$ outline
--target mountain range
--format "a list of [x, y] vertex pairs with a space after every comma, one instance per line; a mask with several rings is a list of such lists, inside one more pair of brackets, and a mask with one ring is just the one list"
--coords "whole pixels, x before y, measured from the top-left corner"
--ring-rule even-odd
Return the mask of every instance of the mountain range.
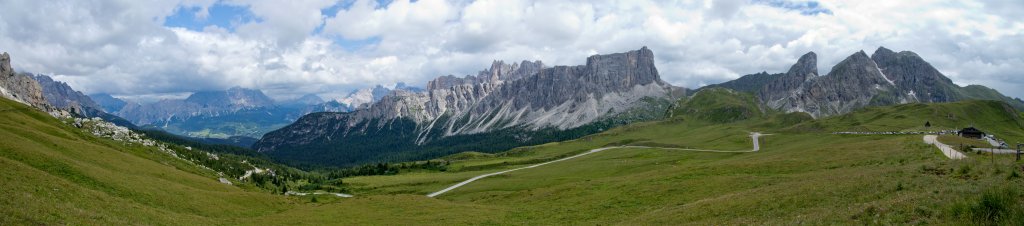
[[[187, 98], [143, 104], [122, 100], [106, 94], [87, 96], [48, 76], [14, 72], [9, 63], [10, 55], [2, 54], [0, 94], [55, 114], [67, 114], [82, 117], [99, 117], [131, 128], [135, 125], [193, 137], [221, 139], [225, 142], [237, 141], [277, 160], [295, 164], [344, 166], [369, 162], [426, 159], [464, 151], [497, 152], [520, 146], [572, 139], [628, 123], [661, 119], [685, 106], [674, 106], [677, 100], [695, 92], [663, 82], [654, 64], [653, 52], [646, 47], [633, 51], [588, 57], [585, 66], [548, 66], [539, 61], [523, 61], [510, 64], [498, 60], [475, 75], [438, 77], [428, 82], [424, 90], [399, 83], [392, 89], [380, 86], [354, 91], [344, 98], [326, 100], [313, 94], [286, 101], [275, 101], [259, 90], [236, 87], [227, 90], [195, 92]], [[818, 72], [817, 54], [810, 52], [802, 56], [784, 73], [757, 73], [698, 89], [721, 87], [751, 94], [761, 110], [742, 109], [744, 113], [771, 111], [801, 113], [816, 118], [845, 114], [861, 108], [908, 103], [934, 103], [976, 99], [1001, 101], [1017, 109], [1024, 109], [1024, 101], [1008, 97], [981, 85], [958, 86], [914, 52], [906, 51], [896, 52], [880, 46], [871, 56], [860, 50], [833, 66], [831, 71], [823, 75]], [[680, 111], [716, 119], [731, 118], [695, 109]]]
[[[151, 103], [140, 103], [122, 100], [106, 94], [94, 94], [93, 97], [102, 101], [105, 110], [143, 127], [159, 129], [185, 136], [204, 138], [216, 138], [223, 139], [240, 136], [257, 138], [270, 131], [283, 127], [304, 115], [315, 112], [346, 112], [381, 99], [392, 89], [379, 86], [372, 88], [358, 90], [341, 99], [325, 101], [322, 97], [314, 94], [308, 94], [292, 100], [277, 101], [264, 94], [261, 90], [236, 87], [225, 90], [195, 92], [184, 99], [166, 99]], [[399, 84], [396, 89], [416, 89]]]
[[425, 90], [420, 92], [400, 90], [390, 93], [379, 101], [366, 108], [346, 113], [315, 113], [304, 116], [291, 125], [265, 135], [253, 148], [284, 161], [305, 164], [349, 165], [370, 161], [419, 159], [439, 156], [464, 151], [496, 152], [523, 145], [570, 139], [597, 132], [622, 124], [662, 118], [675, 97], [685, 94], [685, 89], [674, 87], [661, 80], [654, 63], [653, 52], [646, 47], [630, 52], [588, 57], [586, 65], [548, 67], [539, 61], [508, 64], [501, 61], [494, 61], [490, 68], [465, 77], [443, 76], [430, 81]]
[[880, 106], [907, 103], [927, 103], [950, 102], [974, 99], [1004, 101], [1018, 109], [1024, 109], [1024, 102], [1005, 96], [994, 90], [980, 85], [961, 87], [955, 84], [917, 54], [909, 51], [896, 52], [880, 46], [870, 57], [863, 51], [856, 52], [834, 66], [828, 74], [820, 75], [817, 69], [817, 56], [813, 51], [803, 55], [786, 73], [770, 74], [765, 72], [743, 76], [738, 79], [709, 87], [723, 87], [755, 94], [765, 108], [787, 112], [805, 112], [816, 118], [843, 114], [869, 106]]

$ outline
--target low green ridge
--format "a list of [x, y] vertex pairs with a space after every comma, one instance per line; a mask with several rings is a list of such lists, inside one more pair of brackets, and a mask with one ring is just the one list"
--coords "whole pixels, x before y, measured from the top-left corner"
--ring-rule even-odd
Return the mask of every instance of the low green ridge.
[[723, 88], [708, 88], [695, 93], [692, 97], [681, 99], [673, 111], [673, 117], [687, 118], [715, 123], [727, 123], [750, 119], [764, 116], [756, 99], [753, 95]]

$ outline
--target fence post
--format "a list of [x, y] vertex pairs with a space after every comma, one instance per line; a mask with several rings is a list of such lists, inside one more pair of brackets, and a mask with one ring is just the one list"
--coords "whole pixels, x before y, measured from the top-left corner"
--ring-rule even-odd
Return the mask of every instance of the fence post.
[[1016, 161], [1020, 161], [1021, 156], [1022, 152], [1021, 151], [1021, 147], [1024, 146], [1024, 143], [1018, 143], [1017, 147], [1016, 160]]

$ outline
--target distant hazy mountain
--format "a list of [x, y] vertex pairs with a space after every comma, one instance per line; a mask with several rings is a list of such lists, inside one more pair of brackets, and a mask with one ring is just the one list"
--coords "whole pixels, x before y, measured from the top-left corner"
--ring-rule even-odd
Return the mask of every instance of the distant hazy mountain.
[[390, 92], [390, 90], [382, 86], [378, 85], [376, 87], [357, 90], [351, 93], [346, 97], [337, 100], [338, 103], [344, 104], [353, 108], [357, 108], [363, 105], [372, 103], [378, 101]]
[[95, 94], [89, 95], [89, 97], [105, 111], [109, 113], [115, 113], [124, 107], [128, 103], [121, 99], [112, 96], [106, 93], [99, 93]]
[[303, 96], [294, 100], [288, 101], [291, 104], [299, 105], [304, 106], [315, 105], [320, 104], [325, 102], [324, 99], [319, 96], [315, 94], [307, 94]]
[[115, 113], [133, 122], [137, 125], [162, 129], [173, 133], [195, 137], [226, 138], [234, 136], [243, 136], [258, 137], [266, 132], [280, 127], [289, 123], [288, 117], [291, 110], [276, 106], [273, 100], [259, 90], [235, 87], [227, 90], [217, 91], [203, 91], [194, 93], [185, 99], [171, 100], [163, 100], [147, 104], [129, 103]]
[[868, 106], [878, 106], [917, 102], [929, 103], [938, 102], [949, 102], [973, 99], [998, 100], [1004, 101], [1019, 109], [1024, 109], [1024, 102], [1007, 97], [994, 90], [978, 85], [963, 87], [958, 86], [915, 53], [907, 51], [897, 53], [880, 46], [870, 57], [863, 51], [855, 53], [839, 63], [826, 75], [818, 75], [816, 54], [811, 52], [804, 55], [785, 73], [775, 74], [761, 73], [744, 76], [739, 79], [708, 87], [722, 87], [756, 94], [758, 98], [767, 108], [790, 112], [805, 112], [815, 117], [821, 117], [842, 114]]
[[[219, 138], [224, 139], [241, 136], [258, 138], [267, 132], [280, 128], [307, 114], [317, 112], [347, 112], [354, 109], [353, 105], [341, 103], [337, 100], [326, 101], [318, 95], [308, 94], [295, 99], [280, 101], [275, 101], [259, 90], [236, 87], [227, 90], [195, 92], [185, 99], [163, 100], [148, 104], [126, 103], [120, 109], [110, 111], [141, 126], [162, 129], [176, 134], [202, 138]], [[377, 85], [377, 87], [355, 91], [344, 99], [353, 104], [372, 104], [391, 90]], [[96, 95], [104, 99], [114, 99], [110, 103], [111, 110], [118, 105], [117, 99], [107, 98], [103, 95]]]
[[[374, 86], [376, 87], [360, 89], [352, 92], [345, 97], [336, 100], [336, 102], [347, 106], [351, 110], [368, 107], [369, 105], [381, 100], [393, 90], [385, 87], [380, 85]], [[408, 86], [403, 83], [397, 83], [394, 90], [397, 90], [411, 92], [422, 92], [424, 89]]]
[[443, 76], [430, 81], [425, 91], [407, 90], [394, 90], [373, 104], [349, 113], [316, 113], [307, 115], [285, 128], [267, 134], [253, 147], [285, 161], [339, 165], [355, 164], [370, 161], [414, 159], [442, 155], [462, 151], [501, 151], [512, 147], [574, 138], [607, 129], [621, 124], [663, 117], [675, 94], [680, 94], [682, 90], [663, 82], [654, 66], [653, 53], [645, 47], [639, 50], [607, 55], [597, 55], [589, 57], [586, 65], [547, 67], [540, 62], [525, 61], [512, 64], [496, 61], [487, 69], [474, 76], [459, 77]]

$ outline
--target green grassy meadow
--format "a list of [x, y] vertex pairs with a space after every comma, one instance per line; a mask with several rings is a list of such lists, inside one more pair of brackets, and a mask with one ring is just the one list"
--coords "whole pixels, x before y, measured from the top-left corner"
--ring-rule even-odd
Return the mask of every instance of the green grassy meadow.
[[[741, 224], [918, 224], [931, 225], [988, 224], [1019, 225], [1024, 223], [1022, 164], [1009, 155], [990, 156], [968, 153], [969, 159], [956, 161], [945, 158], [935, 147], [924, 144], [921, 135], [832, 135], [837, 131], [917, 131], [926, 119], [938, 128], [953, 128], [969, 122], [1010, 142], [1021, 142], [1024, 134], [1019, 112], [1004, 109], [998, 102], [978, 101], [944, 104], [917, 104], [872, 108], [847, 115], [816, 120], [800, 115], [765, 112], [751, 107], [744, 97], [718, 93], [726, 98], [696, 95], [677, 106], [720, 106], [701, 111], [676, 110], [671, 119], [623, 126], [576, 140], [520, 148], [497, 154], [463, 153], [444, 158], [452, 163], [446, 171], [409, 171], [394, 175], [344, 178], [344, 185], [356, 198], [341, 198], [325, 195], [299, 197], [275, 195], [258, 189], [218, 184], [215, 173], [148, 149], [97, 138], [74, 129], [38, 111], [7, 100], [0, 100], [0, 168], [4, 171], [0, 188], [0, 225], [76, 224], [125, 225], [404, 225], [415, 224], [534, 225], [595, 224], [641, 225], [658, 224], [726, 225]], [[750, 132], [756, 131], [773, 135], [761, 137], [761, 151], [752, 153], [711, 153], [642, 148], [614, 149], [577, 158], [482, 179], [434, 198], [425, 195], [477, 175], [549, 161], [605, 146], [634, 145], [729, 150], [751, 150]]]

